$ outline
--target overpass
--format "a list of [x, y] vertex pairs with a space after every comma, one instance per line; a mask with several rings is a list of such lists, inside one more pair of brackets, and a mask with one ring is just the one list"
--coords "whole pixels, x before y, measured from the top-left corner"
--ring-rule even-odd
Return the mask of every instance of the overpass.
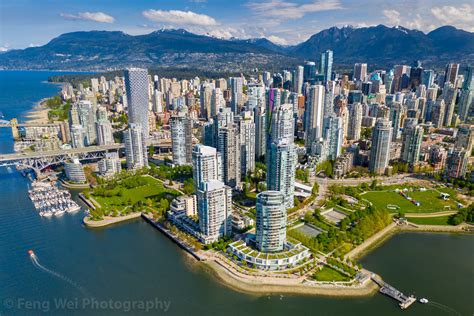
[[[80, 160], [91, 160], [104, 158], [107, 152], [118, 151], [124, 148], [124, 143], [118, 143], [116, 144], [101, 146], [90, 146], [82, 148], [76, 148], [65, 150], [61, 150], [37, 152], [20, 153], [4, 154], [0, 154], [0, 167], [12, 166], [16, 166], [34, 170], [38, 174], [47, 167], [60, 164], [74, 157], [78, 158]], [[146, 145], [156, 147], [160, 150], [167, 150], [171, 149], [171, 139], [159, 140], [161, 141], [150, 142]]]

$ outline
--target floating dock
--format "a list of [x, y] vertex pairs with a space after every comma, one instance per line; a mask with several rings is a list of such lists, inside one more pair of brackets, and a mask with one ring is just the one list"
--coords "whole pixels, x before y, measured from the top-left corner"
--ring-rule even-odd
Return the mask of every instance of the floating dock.
[[391, 297], [399, 302], [399, 305], [401, 309], [406, 309], [410, 306], [415, 302], [416, 302], [416, 297], [412, 296], [407, 296], [400, 291], [395, 288], [378, 277], [372, 274], [371, 278], [380, 288], [379, 292], [388, 296]]

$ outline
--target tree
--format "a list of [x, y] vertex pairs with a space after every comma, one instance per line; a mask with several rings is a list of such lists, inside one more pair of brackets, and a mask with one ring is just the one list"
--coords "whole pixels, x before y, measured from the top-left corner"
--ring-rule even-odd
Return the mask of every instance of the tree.
[[160, 205], [162, 209], [163, 207], [163, 210], [167, 211], [169, 208], [169, 201], [166, 199], [164, 198], [160, 200]]
[[150, 145], [148, 149], [148, 156], [151, 157], [154, 155], [154, 146], [152, 145]]

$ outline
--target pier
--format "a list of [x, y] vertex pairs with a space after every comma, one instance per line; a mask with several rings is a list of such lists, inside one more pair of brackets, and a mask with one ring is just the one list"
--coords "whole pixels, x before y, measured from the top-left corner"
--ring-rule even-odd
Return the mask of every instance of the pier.
[[416, 298], [412, 296], [407, 296], [389, 284], [385, 282], [380, 278], [377, 276], [373, 274], [370, 278], [380, 287], [379, 292], [388, 296], [391, 297], [399, 302], [399, 305], [401, 309], [406, 309], [410, 306], [415, 302], [416, 302]]

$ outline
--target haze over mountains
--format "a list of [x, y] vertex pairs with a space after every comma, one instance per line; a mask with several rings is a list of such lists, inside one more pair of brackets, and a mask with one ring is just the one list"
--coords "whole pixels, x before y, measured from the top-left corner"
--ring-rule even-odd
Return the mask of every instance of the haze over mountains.
[[59, 36], [43, 46], [10, 51], [0, 54], [0, 68], [9, 69], [97, 70], [106, 70], [123, 68], [131, 65], [144, 67], [167, 66], [192, 67], [225, 71], [248, 70], [256, 67], [270, 69], [293, 66], [306, 60], [318, 60], [320, 53], [328, 49], [334, 50], [334, 64], [347, 65], [363, 61], [375, 66], [388, 67], [398, 63], [411, 63], [415, 60], [420, 60], [429, 65], [440, 66], [447, 62], [472, 63], [474, 59], [474, 33], [465, 31], [449, 26], [441, 27], [426, 34], [420, 31], [397, 27], [378, 26], [362, 28], [345, 27], [341, 28], [333, 27], [322, 31], [312, 36], [306, 41], [297, 45], [284, 47], [273, 43], [266, 39], [221, 39], [203, 35], [196, 35], [183, 30], [159, 30], [146, 35], [133, 36], [117, 31], [95, 31], [66, 33]]

